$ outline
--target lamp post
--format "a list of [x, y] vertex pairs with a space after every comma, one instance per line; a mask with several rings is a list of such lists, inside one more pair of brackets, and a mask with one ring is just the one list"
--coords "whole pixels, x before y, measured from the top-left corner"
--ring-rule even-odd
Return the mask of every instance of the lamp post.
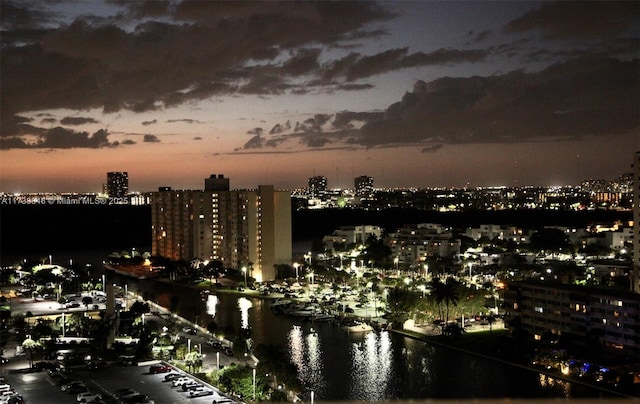
[[105, 274], [102, 274], [102, 292], [105, 293], [106, 293], [106, 281]]
[[252, 371], [253, 377], [253, 399], [255, 402], [256, 396], [256, 370], [254, 367]]
[[220, 351], [216, 352], [216, 368], [219, 372], [220, 368], [220, 352], [218, 352]]
[[398, 276], [400, 276], [399, 269], [399, 258], [396, 256], [394, 259], [395, 268], [398, 274]]
[[429, 267], [428, 264], [426, 264], [424, 265], [425, 273], [425, 280], [427, 280], [428, 276], [428, 271]]
[[188, 342], [188, 353], [192, 352], [191, 351], [191, 340], [189, 337]]
[[298, 280], [298, 269], [300, 265], [301, 264], [295, 263], [293, 265], [295, 269], [296, 277], [296, 283]]
[[244, 286], [247, 287], [247, 269], [246, 267], [242, 267], [242, 271], [244, 275]]

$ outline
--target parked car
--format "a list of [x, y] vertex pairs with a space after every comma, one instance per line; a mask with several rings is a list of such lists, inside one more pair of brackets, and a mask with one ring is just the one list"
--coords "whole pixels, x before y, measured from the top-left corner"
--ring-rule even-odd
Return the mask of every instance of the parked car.
[[202, 385], [194, 380], [195, 381], [192, 381], [182, 384], [181, 387], [183, 391], [193, 390]]
[[193, 380], [192, 379], [188, 377], [182, 377], [172, 381], [172, 384], [174, 387], [181, 386], [184, 384], [189, 382]]
[[96, 400], [102, 400], [102, 395], [97, 393], [89, 392], [82, 392], [84, 393], [79, 393], [77, 396], [77, 401], [82, 403], [95, 401]]
[[200, 389], [192, 391], [189, 392], [189, 396], [192, 397], [197, 397], [211, 395], [214, 393], [213, 390], [212, 390], [208, 388], [202, 388], [204, 389]]
[[183, 377], [183, 375], [178, 373], [170, 373], [166, 375], [165, 374], [164, 380], [167, 381], [172, 381], [179, 378]]
[[131, 395], [139, 394], [139, 392], [130, 388], [120, 388], [122, 389], [117, 389], [114, 393], [114, 394], [116, 397], [117, 398], [122, 398]]
[[183, 332], [188, 334], [195, 335], [197, 332], [197, 330], [193, 328], [189, 327], [184, 327], [182, 330]]
[[121, 401], [127, 404], [140, 403], [150, 403], [152, 402], [147, 395], [141, 394], [137, 394], [129, 396], [128, 396], [121, 399]]
[[58, 369], [57, 365], [55, 363], [51, 362], [43, 361], [39, 361], [41, 362], [36, 362], [33, 366], [33, 368], [39, 371], [50, 370], [54, 370]]
[[158, 364], [156, 365], [151, 365], [149, 369], [149, 373], [153, 374], [170, 372], [172, 369], [172, 367], [168, 365]]
[[70, 382], [69, 382], [60, 386], [60, 389], [63, 391], [70, 391], [72, 387], [76, 386], [80, 386], [86, 388], [86, 387], [82, 381], [75, 380]]

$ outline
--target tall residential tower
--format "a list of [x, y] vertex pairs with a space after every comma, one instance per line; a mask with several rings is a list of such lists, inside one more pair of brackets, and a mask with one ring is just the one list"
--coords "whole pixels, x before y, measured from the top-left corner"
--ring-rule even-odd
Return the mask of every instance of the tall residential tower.
[[633, 223], [634, 227], [633, 238], [633, 265], [632, 288], [632, 292], [640, 293], [640, 150], [634, 154], [633, 171]]
[[107, 177], [106, 192], [109, 197], [125, 197], [128, 193], [128, 172], [108, 172]]
[[196, 258], [221, 261], [225, 267], [239, 269], [246, 266], [252, 272], [248, 274], [260, 281], [275, 279], [275, 264], [291, 264], [292, 248], [291, 219], [291, 197], [289, 191], [276, 191], [272, 185], [260, 185], [257, 190], [229, 190], [228, 180], [221, 176], [212, 176], [205, 180], [205, 190], [172, 190], [168, 188], [162, 188], [151, 195], [152, 215], [152, 254], [167, 257], [174, 260], [188, 260]]

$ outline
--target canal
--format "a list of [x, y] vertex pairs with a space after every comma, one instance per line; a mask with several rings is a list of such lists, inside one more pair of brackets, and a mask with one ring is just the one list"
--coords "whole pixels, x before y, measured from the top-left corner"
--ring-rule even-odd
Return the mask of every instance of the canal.
[[431, 399], [549, 398], [575, 398], [602, 397], [602, 392], [578, 384], [557, 380], [535, 372], [431, 344], [389, 332], [350, 333], [329, 322], [311, 323], [276, 314], [270, 308], [270, 301], [224, 293], [201, 296], [191, 288], [150, 281], [139, 281], [128, 278], [119, 281], [129, 283], [129, 290], [149, 294], [153, 300], [166, 307], [173, 306], [178, 314], [204, 326], [213, 319], [220, 328], [231, 327], [236, 330], [251, 328], [254, 344], [275, 344], [285, 348], [288, 358], [296, 367], [304, 388], [303, 397], [308, 399], [312, 391], [316, 400], [345, 401], [377, 401]]

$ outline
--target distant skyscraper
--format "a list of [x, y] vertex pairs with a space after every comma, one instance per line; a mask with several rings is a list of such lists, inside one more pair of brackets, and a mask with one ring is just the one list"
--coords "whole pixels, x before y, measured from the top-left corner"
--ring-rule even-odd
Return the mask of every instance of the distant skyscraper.
[[128, 193], [128, 172], [107, 172], [107, 185], [106, 187], [107, 195], [111, 197], [125, 197]]
[[637, 293], [640, 293], [640, 150], [634, 154], [633, 171], [633, 215], [634, 225], [633, 248], [633, 258], [634, 262], [633, 269], [632, 290]]
[[[275, 191], [272, 185], [259, 186], [257, 190], [238, 190], [230, 191], [227, 186], [230, 180], [226, 179], [227, 189], [217, 190], [173, 190], [165, 188], [153, 193], [151, 197], [152, 213], [152, 254], [167, 257], [174, 260], [189, 260], [196, 258], [221, 261], [225, 267], [239, 269], [246, 267], [249, 275], [260, 281], [275, 279], [275, 264], [291, 264], [292, 250], [291, 217], [291, 196], [289, 191]], [[209, 182], [213, 177], [205, 180], [205, 187], [221, 184], [217, 181]], [[218, 175], [215, 180], [224, 178]]]
[[308, 179], [308, 193], [311, 198], [317, 198], [325, 194], [327, 189], [327, 181], [326, 177], [322, 176], [315, 176]]
[[355, 194], [360, 197], [366, 197], [370, 196], [373, 191], [374, 181], [373, 177], [365, 176], [355, 177], [354, 182]]

